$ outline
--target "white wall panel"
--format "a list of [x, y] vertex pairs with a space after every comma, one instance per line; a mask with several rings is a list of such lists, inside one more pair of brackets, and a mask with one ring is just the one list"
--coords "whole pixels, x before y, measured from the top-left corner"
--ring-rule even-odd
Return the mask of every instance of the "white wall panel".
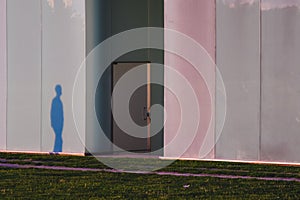
[[299, 146], [300, 140], [300, 69], [300, 58], [299, 54], [300, 50], [300, 12], [299, 8], [300, 4], [299, 0], [294, 1], [284, 0], [278, 1], [262, 0], [262, 22], [262, 112], [261, 159], [269, 161], [300, 162], [300, 150]]
[[54, 5], [50, 4], [46, 1], [42, 1], [42, 88], [42, 111], [43, 115], [42, 120], [42, 151], [49, 152], [53, 150], [55, 139], [55, 135], [51, 125], [50, 113], [52, 100], [55, 96], [55, 85], [60, 84], [62, 88], [62, 94], [61, 99], [63, 104], [64, 116], [64, 125], [62, 135], [63, 140], [62, 151], [69, 153], [84, 153], [85, 115], [85, 73], [81, 73], [79, 77], [80, 88], [76, 89], [78, 96], [74, 99], [78, 109], [79, 115], [77, 127], [81, 130], [78, 134], [73, 118], [72, 101], [72, 93], [76, 75], [85, 57], [85, 0], [73, 0], [72, 5], [66, 5], [61, 1], [55, 1]]
[[[217, 65], [221, 73], [225, 86], [227, 98], [227, 110], [224, 128], [218, 141], [216, 148], [216, 158], [223, 159], [257, 160], [259, 152], [259, 133], [260, 99], [260, 15], [259, 1], [229, 1], [217, 0]], [[221, 110], [217, 108], [216, 113], [218, 122], [221, 119]], [[217, 91], [216, 97], [218, 102], [220, 97]], [[217, 79], [217, 85], [222, 84]]]
[[6, 51], [6, 6], [6, 0], [2, 0], [1, 2], [0, 0], [0, 150], [5, 150], [6, 148], [6, 104], [7, 84], [7, 67], [6, 60], [7, 56]]
[[40, 1], [36, 0], [9, 0], [7, 3], [7, 8], [8, 56], [8, 100], [7, 131], [7, 149], [10, 150], [35, 151], [40, 151], [40, 138], [41, 106], [41, 18]]

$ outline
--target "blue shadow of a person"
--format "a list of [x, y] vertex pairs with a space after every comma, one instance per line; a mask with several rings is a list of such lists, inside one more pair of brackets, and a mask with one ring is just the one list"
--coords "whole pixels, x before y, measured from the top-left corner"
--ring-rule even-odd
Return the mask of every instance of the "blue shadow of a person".
[[56, 93], [56, 96], [53, 98], [51, 108], [51, 127], [53, 128], [55, 135], [55, 139], [53, 152], [55, 153], [62, 152], [63, 141], [62, 138], [62, 134], [64, 123], [64, 117], [63, 104], [60, 98], [62, 94], [62, 89], [61, 85], [56, 85], [55, 89]]

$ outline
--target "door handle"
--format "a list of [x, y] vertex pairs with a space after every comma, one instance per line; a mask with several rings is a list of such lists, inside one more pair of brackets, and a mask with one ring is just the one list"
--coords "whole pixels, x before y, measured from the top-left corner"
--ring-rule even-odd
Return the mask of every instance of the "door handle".
[[145, 121], [146, 119], [147, 121], [148, 117], [151, 122], [151, 118], [150, 113], [147, 108], [148, 107], [144, 107], [143, 116]]

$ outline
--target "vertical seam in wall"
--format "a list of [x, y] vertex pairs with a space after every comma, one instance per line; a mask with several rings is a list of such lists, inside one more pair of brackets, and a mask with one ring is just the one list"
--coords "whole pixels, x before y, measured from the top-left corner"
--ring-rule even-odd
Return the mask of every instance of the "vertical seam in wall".
[[[165, 23], [165, 5], [164, 0], [161, 1], [162, 11], [162, 19], [161, 19], [163, 31], [163, 36], [162, 34], [163, 39], [162, 43], [163, 47], [163, 51], [162, 60], [163, 68], [162, 83], [165, 83], [165, 37], [164, 33]], [[165, 134], [164, 128], [164, 124], [163, 126], [161, 139], [162, 139], [161, 145], [162, 149], [161, 155], [164, 156], [164, 132]], [[165, 107], [164, 100], [165, 92], [163, 88], [162, 93], [162, 103], [163, 107]], [[162, 113], [162, 119], [164, 122], [165, 115], [164, 110]]]
[[215, 81], [214, 79], [215, 85], [214, 89], [215, 87], [214, 96], [215, 94], [214, 103], [213, 101], [214, 105], [214, 129], [213, 134], [214, 146], [213, 150], [214, 150], [213, 156], [215, 160], [216, 156], [217, 144], [216, 134], [217, 126], [217, 91], [217, 2], [218, 1], [214, 0], [214, 11], [215, 9], [214, 17], [215, 15], [214, 35], [215, 39], [214, 37], [215, 42], [214, 47], [215, 53], [214, 51], [215, 56], [214, 60], [215, 72]]
[[86, 145], [87, 147], [87, 137], [88, 139], [87, 132], [87, 112], [87, 92], [87, 88], [88, 82], [87, 84], [88, 77], [87, 79], [88, 73], [88, 72], [86, 64], [87, 63], [86, 61], [88, 49], [88, 39], [87, 28], [88, 24], [87, 9], [87, 0], [84, 1], [85, 6], [84, 11], [85, 9], [84, 17], [85, 15], [85, 20], [84, 34], [85, 34], [84, 38], [85, 42], [84, 46], [85, 50], [84, 54], [84, 58], [85, 76], [85, 81], [84, 79], [85, 85], [85, 106], [84, 104], [85, 110], [85, 115], [84, 119], [85, 123], [85, 128], [84, 139], [85, 137], [84, 146], [84, 154], [87, 154], [88, 152]]
[[[149, 32], [150, 33], [149, 29], [150, 25], [150, 0], [147, 0], [147, 27], [148, 29], [147, 40], [148, 38], [147, 45], [151, 44], [150, 43], [150, 36]], [[149, 58], [147, 58], [150, 62], [150, 50], [148, 47], [147, 51], [148, 55], [146, 56]]]
[[[109, 129], [111, 141], [110, 144], [110, 151], [113, 152], [114, 152], [114, 148], [113, 143], [114, 145], [113, 132], [113, 123], [114, 121], [112, 112], [113, 106], [113, 100], [112, 96], [113, 86], [113, 67], [111, 63], [110, 77], [111, 81], [110, 82], [111, 86], [110, 87], [110, 98], [109, 96], [110, 102], [110, 112], [109, 110], [110, 116], [110, 127]], [[110, 9], [109, 18], [109, 37], [112, 37], [113, 33], [113, 7], [114, 3], [113, 0], [110, 0], [108, 6], [109, 4]], [[110, 46], [110, 49], [109, 60], [112, 60], [112, 42], [109, 42]]]
[[42, 113], [43, 107], [43, 78], [42, 80], [43, 74], [43, 8], [42, 1], [40, 0], [40, 26], [41, 42], [40, 46], [41, 46], [40, 64], [41, 70], [40, 79], [41, 83], [41, 87], [40, 89], [41, 93], [40, 111], [40, 150], [42, 153], [42, 137], [43, 131], [42, 133], [43, 117], [42, 118], [43, 111]]
[[6, 117], [5, 119], [6, 123], [5, 132], [6, 136], [5, 137], [5, 150], [7, 150], [8, 144], [8, 112], [8, 2], [9, 1], [5, 0], [5, 18], [6, 38], [5, 37], [6, 41], [6, 56], [5, 54], [6, 60], [6, 92], [5, 90], [6, 96], [6, 103], [5, 107], [6, 107], [5, 113]]
[[260, 68], [259, 73], [260, 79], [259, 84], [260, 90], [259, 99], [260, 97], [259, 104], [259, 145], [258, 160], [261, 160], [261, 152], [262, 132], [262, 15], [261, 4], [262, 0], [259, 0], [259, 63], [260, 61], [259, 66]]
[[[149, 31], [150, 23], [150, 0], [147, 0], [147, 30], [148, 28], [147, 35], [147, 46], [148, 44], [147, 53], [147, 58], [150, 63], [150, 71], [146, 73], [148, 74], [149, 73], [151, 74], [151, 69], [150, 52], [150, 47], [149, 49], [150, 41], [150, 29]], [[150, 97], [150, 103], [152, 99], [151, 88], [151, 81], [152, 80], [147, 80], [149, 81], [148, 84], [150, 84], [150, 95], [148, 94]], [[151, 136], [149, 139], [149, 145], [147, 145], [147, 149], [149, 148], [150, 153], [151, 151], [151, 146], [152, 142], [151, 141]], [[149, 110], [146, 112], [150, 112], [150, 111], [151, 104], [146, 106], [150, 106], [146, 109]], [[151, 123], [147, 126], [150, 127], [149, 130], [152, 130], [151, 129], [151, 124]], [[149, 134], [151, 134], [150, 131], [149, 131]], [[150, 79], [151, 79], [151, 77], [150, 75]], [[148, 142], [148, 139], [147, 140]]]
[[[166, 44], [166, 34], [165, 29], [167, 26], [167, 9], [166, 11], [167, 5], [166, 0], [163, 0], [163, 29], [164, 27], [163, 34], [163, 45], [164, 49], [163, 62], [164, 66], [163, 81], [164, 86], [163, 91], [163, 105], [165, 110], [166, 106], [166, 94], [165, 87], [167, 78], [166, 77], [166, 65], [167, 61], [166, 50], [165, 50], [167, 45]], [[164, 158], [165, 156], [165, 147], [166, 135], [166, 131], [165, 124], [163, 124], [163, 129], [162, 144], [163, 150], [162, 154]], [[166, 114], [164, 110], [163, 112], [163, 123], [165, 120]]]
[[[87, 153], [86, 147], [87, 129], [86, 121], [87, 111], [87, 92], [86, 94], [87, 86], [87, 71], [85, 66], [85, 72], [86, 71], [84, 78], [84, 84], [85, 84], [84, 88], [85, 92], [84, 101], [84, 135], [84, 139], [83, 146], [84, 144], [83, 154], [86, 155]], [[86, 61], [85, 62], [87, 55], [87, 44], [88, 46], [87, 37], [86, 31], [87, 29], [87, 17], [86, 13], [87, 5], [86, 7], [87, 2], [88, 1], [84, 0], [84, 34], [84, 62], [83, 60], [84, 64], [85, 65]]]

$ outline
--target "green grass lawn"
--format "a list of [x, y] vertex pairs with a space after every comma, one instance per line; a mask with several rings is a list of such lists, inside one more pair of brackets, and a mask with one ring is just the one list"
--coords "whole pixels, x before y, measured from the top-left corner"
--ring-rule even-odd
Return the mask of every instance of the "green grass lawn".
[[[300, 199], [300, 182], [274, 181], [267, 181], [251, 179], [226, 179], [207, 177], [185, 177], [131, 174], [125, 173], [90, 172], [70, 171], [60, 171], [36, 169], [18, 169], [0, 168], [0, 199], [9, 198], [42, 199], [40, 198], [53, 199], [158, 199]], [[300, 167], [268, 165], [257, 165], [236, 163], [214, 162], [186, 161], [176, 161], [171, 165], [159, 171], [194, 173], [202, 173], [240, 175], [268, 177], [300, 177]], [[98, 168], [102, 169], [108, 168], [92, 157], [58, 156], [15, 154], [0, 154], [1, 162], [12, 163], [38, 165], [51, 165], [75, 167]], [[137, 159], [135, 163], [148, 163], [148, 159]], [[121, 163], [124, 159], [119, 159]]]

